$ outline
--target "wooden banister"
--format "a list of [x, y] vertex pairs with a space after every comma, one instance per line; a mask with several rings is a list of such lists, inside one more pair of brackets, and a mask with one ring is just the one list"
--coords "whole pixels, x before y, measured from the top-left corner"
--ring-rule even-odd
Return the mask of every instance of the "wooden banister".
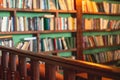
[[[119, 80], [120, 78], [120, 68], [113, 67], [97, 64], [83, 61], [79, 60], [73, 60], [59, 57], [53, 56], [45, 55], [41, 53], [42, 54], [37, 54], [33, 52], [20, 50], [19, 49], [9, 48], [1, 46], [0, 45], [0, 50], [2, 54], [2, 65], [1, 63], [2, 69], [2, 77], [1, 75], [0, 79], [4, 80], [40, 80], [40, 77], [42, 77], [39, 72], [39, 69], [42, 67], [39, 67], [41, 61], [45, 63], [45, 80], [57, 80], [56, 77], [56, 67], [58, 66], [62, 66], [64, 72], [64, 79], [62, 80], [76, 80], [76, 71], [82, 73], [80, 72], [84, 72], [88, 74], [88, 76], [87, 80], [99, 80], [97, 79], [101, 80], [102, 77], [107, 77], [115, 80]], [[29, 73], [26, 65], [27, 63], [26, 58], [30, 58], [30, 63], [29, 63], [31, 66]], [[19, 79], [18, 79], [18, 75], [16, 74], [19, 74]], [[18, 56], [18, 61], [17, 63], [17, 58]], [[8, 59], [9, 57], [9, 61]], [[16, 56], [17, 54], [17, 57]]]

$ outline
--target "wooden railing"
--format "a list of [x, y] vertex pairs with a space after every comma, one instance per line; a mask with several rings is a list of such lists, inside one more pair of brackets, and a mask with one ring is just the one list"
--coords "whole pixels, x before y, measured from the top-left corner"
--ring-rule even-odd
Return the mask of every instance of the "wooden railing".
[[[76, 75], [79, 71], [79, 73], [83, 73], [84, 72], [88, 74], [88, 76], [86, 80], [101, 80], [102, 77], [107, 77], [116, 80], [120, 80], [120, 69], [118, 68], [108, 66], [97, 64], [87, 62], [78, 60], [74, 60], [62, 58], [54, 56], [50, 56], [41, 54], [37, 54], [32, 52], [19, 50], [18, 49], [8, 48], [1, 46], [0, 45], [0, 50], [2, 55], [1, 60], [1, 64], [0, 79], [3, 80], [40, 80], [40, 77], [43, 77], [40, 74], [39, 69], [40, 61], [45, 62], [45, 79], [42, 80], [57, 80], [56, 77], [56, 67], [58, 66], [62, 66], [63, 70], [63, 80], [76, 80]], [[28, 72], [28, 67], [25, 65], [29, 62], [26, 61], [26, 58], [30, 58], [29, 64], [31, 65], [30, 70], [32, 71]], [[58, 80], [60, 80], [59, 78]]]

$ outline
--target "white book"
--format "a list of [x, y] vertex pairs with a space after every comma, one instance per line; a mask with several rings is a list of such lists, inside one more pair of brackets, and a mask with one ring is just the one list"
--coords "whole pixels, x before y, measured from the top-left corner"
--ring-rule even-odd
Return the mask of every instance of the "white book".
[[32, 9], [32, 0], [28, 0], [28, 1], [27, 5], [29, 9]]
[[44, 18], [42, 16], [40, 19], [40, 30], [43, 31], [44, 31]]
[[9, 47], [13, 47], [13, 40], [11, 38], [9, 41]]
[[19, 27], [20, 31], [24, 31], [25, 30], [24, 27], [24, 22], [23, 17], [19, 17]]
[[24, 40], [35, 40], [37, 38], [35, 37], [28, 37], [24, 38]]
[[55, 16], [53, 15], [44, 15], [44, 17], [49, 18], [53, 18]]
[[52, 39], [53, 38], [48, 38], [48, 47], [50, 51], [54, 50]]
[[48, 47], [48, 43], [46, 37], [44, 40], [43, 38], [43, 42], [45, 50], [45, 51], [49, 51]]
[[40, 9], [45, 9], [44, 4], [44, 0], [40, 0]]
[[1, 32], [3, 32], [7, 31], [7, 27], [8, 23], [7, 24], [8, 20], [8, 17], [3, 17], [2, 21]]
[[66, 42], [64, 37], [60, 38], [62, 39], [62, 42], [65, 50], [68, 49]]
[[49, 6], [51, 10], [55, 10], [56, 8], [55, 4], [55, 0], [49, 0]]
[[64, 18], [64, 30], [68, 30], [68, 22], [67, 24], [68, 20], [67, 18]]

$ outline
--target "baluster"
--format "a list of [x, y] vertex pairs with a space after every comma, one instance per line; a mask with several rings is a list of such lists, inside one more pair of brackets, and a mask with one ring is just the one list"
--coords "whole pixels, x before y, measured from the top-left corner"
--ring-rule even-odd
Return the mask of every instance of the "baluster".
[[56, 65], [50, 64], [45, 64], [45, 76], [46, 80], [56, 80], [56, 73], [55, 75], [56, 71]]
[[19, 69], [20, 75], [20, 80], [27, 80], [27, 75], [26, 62], [26, 57], [22, 56], [19, 56], [19, 67], [20, 65]]
[[3, 72], [2, 79], [4, 80], [8, 80], [8, 53], [6, 51], [2, 51], [2, 66]]
[[17, 76], [16, 78], [16, 55], [15, 55], [11, 53], [10, 56], [10, 67], [11, 77], [10, 75], [11, 80], [16, 80]]
[[31, 62], [31, 79], [34, 80], [40, 80], [39, 65], [39, 61], [37, 60], [32, 59]]
[[94, 74], [95, 75], [91, 74], [88, 74], [88, 80], [102, 80], [102, 77]]
[[64, 80], [75, 80], [75, 70], [64, 68], [63, 67], [64, 71]]

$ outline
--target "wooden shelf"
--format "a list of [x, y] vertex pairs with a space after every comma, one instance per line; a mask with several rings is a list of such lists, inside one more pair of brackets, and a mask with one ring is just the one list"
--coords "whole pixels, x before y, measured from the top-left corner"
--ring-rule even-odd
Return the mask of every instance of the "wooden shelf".
[[46, 12], [51, 13], [77, 13], [77, 11], [75, 10], [49, 10], [35, 9], [30, 9], [16, 8], [0, 8], [0, 11], [10, 11], [23, 12], [38, 12], [45, 13], [43, 12], [48, 13]]
[[120, 31], [120, 29], [106, 29], [102, 30], [84, 30], [81, 32], [113, 32]]
[[64, 33], [62, 32], [66, 33], [70, 32], [73, 33], [71, 32], [76, 32], [76, 30], [55, 30], [53, 31], [47, 30], [45, 31], [39, 31], [39, 33]]
[[107, 45], [103, 46], [98, 46], [86, 48], [84, 48], [84, 50], [88, 50], [95, 49], [106, 48], [119, 47], [120, 45], [120, 44], [115, 44], [117, 45], [113, 44], [115, 45], [109, 45], [105, 46]]
[[110, 13], [98, 12], [99, 13], [91, 12], [84, 12], [81, 14], [86, 15], [101, 15], [114, 16], [120, 16], [120, 13]]
[[[74, 0], [74, 8], [73, 10], [72, 6], [70, 10], [57, 10], [59, 9], [54, 10], [50, 9], [52, 10], [46, 9], [33, 9], [17, 8], [0, 8], [1, 13], [2, 12], [6, 12], [7, 14], [6, 15], [11, 17], [12, 19], [13, 17], [13, 23], [15, 24], [12, 24], [12, 29], [13, 27], [15, 31], [9, 32], [0, 32], [0, 35], [20, 35], [18, 34], [25, 35], [26, 38], [26, 35], [24, 34], [29, 34], [34, 37], [36, 38], [37, 42], [37, 52], [40, 52], [40, 49], [41, 45], [40, 44], [41, 34], [43, 34], [43, 36], [47, 34], [52, 34], [53, 38], [55, 33], [56, 34], [57, 33], [59, 33], [60, 33], [60, 35], [59, 38], [60, 37], [72, 37], [76, 37], [77, 41], [76, 39], [76, 44], [79, 43], [79, 39], [81, 39], [77, 36], [79, 33], [80, 29], [78, 29], [79, 26], [79, 28], [81, 27], [81, 23], [75, 22], [77, 18], [77, 22], [78, 21], [82, 20], [79, 17], [81, 16], [82, 18], [81, 14], [78, 14], [79, 9], [81, 9], [81, 5], [79, 5], [83, 2], [79, 0]], [[26, 21], [29, 17], [33, 16], [31, 17], [33, 17], [37, 15], [38, 18], [39, 16], [41, 20], [41, 16], [45, 16], [44, 15], [44, 13], [52, 15], [54, 15], [54, 19], [55, 23], [57, 20], [55, 19], [61, 17], [66, 18], [66, 22], [65, 26], [66, 24], [67, 26], [64, 27], [68, 29], [68, 24], [68, 23], [70, 20], [67, 22], [69, 16], [70, 17], [76, 18], [74, 22], [76, 23], [76, 27], [75, 25], [73, 26], [77, 28], [77, 30], [49, 30], [39, 31], [41, 30], [33, 31], [21, 31], [19, 26], [19, 24], [23, 24], [22, 20], [20, 23], [17, 21], [20, 21], [20, 18], [18, 17], [22, 17], [26, 16], [25, 18], [27, 17]], [[76, 45], [77, 48], [65, 50], [61, 50], [51, 51], [41, 52], [47, 54], [54, 53], [69, 52], [73, 52], [75, 51], [77, 55], [78, 56], [79, 56], [79, 52], [81, 52], [76, 50], [79, 50], [79, 47]], [[56, 24], [53, 24], [54, 26], [58, 28], [58, 24], [59, 26], [58, 22], [56, 26]], [[26, 7], [33, 7], [33, 5], [29, 6]], [[16, 7], [21, 7], [17, 5]], [[56, 38], [59, 34], [57, 34], [56, 36]], [[7, 11], [8, 12], [10, 13], [8, 15]], [[74, 24], [69, 24], [69, 25], [73, 25]], [[5, 30], [0, 30], [3, 31], [7, 31]], [[43, 18], [44, 19], [46, 17], [43, 17]], [[65, 33], [65, 35], [63, 34], [62, 33]], [[29, 28], [28, 25], [27, 28]], [[24, 20], [26, 19], [21, 19]], [[33, 24], [32, 22], [31, 24]], [[34, 30], [33, 28], [32, 30]], [[24, 37], [23, 35], [22, 37]], [[27, 24], [27, 21], [26, 22]], [[23, 28], [23, 25], [22, 26]], [[25, 26], [24, 27], [25, 29]], [[62, 45], [62, 42], [61, 43]]]
[[49, 51], [45, 51], [41, 53], [44, 54], [49, 54], [56, 53], [67, 52], [71, 52], [72, 51], [73, 52], [77, 50], [75, 47], [74, 49], [62, 50]]
[[69, 33], [67, 32], [72, 33], [76, 32], [76, 30], [59, 30], [53, 31], [47, 30], [45, 31], [19, 31], [7, 32], [0, 32], [0, 34], [34, 34], [47, 33], [45, 34], [50, 33], [64, 33], [62, 32], [67, 33]]

